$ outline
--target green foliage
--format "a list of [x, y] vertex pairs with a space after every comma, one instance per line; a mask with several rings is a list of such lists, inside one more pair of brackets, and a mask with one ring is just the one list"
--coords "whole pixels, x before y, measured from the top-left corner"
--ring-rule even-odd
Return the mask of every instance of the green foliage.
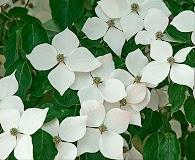
[[195, 149], [195, 142], [194, 144], [195, 140], [195, 132], [191, 132], [187, 137], [185, 143], [185, 152], [187, 160], [193, 160], [195, 156], [194, 147]]
[[185, 101], [184, 105], [184, 109], [186, 118], [188, 122], [194, 125], [195, 125], [195, 99], [190, 97]]
[[166, 160], [164, 159], [171, 160], [179, 160], [181, 156], [180, 146], [178, 141], [176, 137], [170, 133], [164, 134], [160, 133], [156, 133], [156, 134], [151, 135], [146, 141], [144, 145], [144, 151], [143, 156], [145, 160]]
[[34, 134], [33, 134], [32, 138], [33, 146], [34, 150], [33, 148], [34, 159], [39, 160], [47, 159], [48, 160], [53, 160], [56, 154], [57, 154], [57, 150], [53, 141], [53, 137], [51, 135], [44, 131], [40, 129], [41, 130], [39, 130]]
[[171, 111], [174, 112], [178, 111], [182, 106], [185, 100], [185, 92], [187, 89], [187, 87], [185, 86], [180, 85], [173, 83], [174, 84], [170, 84], [169, 87], [168, 91], [169, 99], [170, 104], [171, 102], [172, 108], [171, 106]]
[[62, 28], [60, 29], [65, 29], [67, 27], [71, 27], [73, 22], [79, 18], [80, 18], [83, 13], [84, 9], [83, 2], [83, 0], [50, 0], [50, 5], [52, 13], [53, 20], [58, 23], [58, 25]]

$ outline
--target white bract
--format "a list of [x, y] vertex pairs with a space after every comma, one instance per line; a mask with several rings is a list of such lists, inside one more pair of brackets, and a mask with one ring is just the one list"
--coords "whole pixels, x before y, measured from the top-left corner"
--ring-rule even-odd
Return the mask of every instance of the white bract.
[[85, 100], [97, 100], [101, 102], [105, 100], [112, 103], [116, 102], [128, 95], [125, 93], [125, 88], [123, 84], [120, 80], [113, 78], [109, 77], [115, 69], [114, 63], [112, 59], [112, 55], [110, 54], [106, 54], [106, 55], [97, 58], [102, 64], [100, 67], [90, 73], [76, 73], [76, 78], [75, 82], [71, 87], [71, 89], [78, 90], [78, 95], [81, 103]]
[[20, 97], [13, 95], [17, 92], [18, 88], [18, 83], [15, 77], [15, 72], [10, 75], [5, 77], [0, 80], [0, 109], [17, 109], [21, 112], [25, 111], [24, 110], [24, 106], [22, 100], [21, 101]]
[[25, 110], [21, 116], [19, 111], [15, 109], [5, 110], [1, 110], [0, 115], [0, 120], [2, 128], [4, 132], [0, 134], [0, 159], [6, 159], [13, 150], [14, 148], [14, 155], [16, 159], [33, 159], [33, 147], [31, 135], [35, 133], [43, 124], [46, 117], [47, 111], [48, 113], [48, 108], [44, 109], [32, 108]]
[[114, 52], [116, 55], [120, 57], [121, 56], [122, 48], [125, 42], [125, 38], [124, 34], [121, 30], [120, 19], [112, 19], [110, 18], [106, 15], [105, 14], [99, 6], [96, 6], [95, 10], [97, 17], [88, 18], [83, 27], [82, 30], [90, 40], [96, 40], [102, 37], [103, 37], [103, 39]]
[[148, 103], [147, 108], [150, 108], [154, 111], [158, 110], [159, 107], [162, 107], [166, 105], [166, 103], [167, 105], [169, 101], [168, 100], [168, 96], [167, 89], [164, 87], [160, 89], [152, 89], [151, 92], [151, 98], [149, 104]]
[[78, 156], [86, 152], [94, 153], [98, 151], [99, 150], [105, 157], [113, 159], [123, 159], [123, 140], [122, 136], [118, 135], [126, 131], [131, 117], [133, 113], [127, 112], [122, 110], [118, 108], [115, 108], [111, 110], [106, 114], [105, 108], [104, 107], [100, 102], [93, 100], [89, 100], [83, 102], [80, 112], [80, 115], [86, 115], [88, 116], [87, 123], [87, 128], [85, 136], [82, 139], [78, 140], [77, 146], [78, 152], [77, 156]]
[[89, 50], [83, 47], [78, 47], [79, 45], [79, 41], [75, 34], [67, 28], [62, 32], [61, 32], [56, 35], [55, 36], [52, 41], [52, 45], [46, 43], [38, 45], [33, 49], [31, 53], [27, 55], [28, 60], [32, 63], [33, 67], [38, 70], [48, 70], [56, 66], [53, 70], [49, 73], [48, 78], [51, 84], [60, 94], [61, 95], [63, 95], [66, 90], [73, 84], [75, 79], [75, 75], [74, 72], [89, 72], [99, 67], [101, 64], [91, 53]]
[[86, 131], [86, 126], [87, 116], [78, 116], [74, 117], [69, 117], [65, 119], [59, 124], [58, 118], [57, 120], [55, 117], [55, 119], [49, 122], [44, 124], [42, 128], [44, 130], [53, 136], [53, 141], [55, 144], [58, 151], [58, 153], [55, 158], [55, 160], [60, 160], [64, 159], [68, 160], [68, 159], [72, 160], [76, 158], [77, 154], [77, 149], [74, 144], [73, 144], [69, 142], [74, 142], [80, 139], [85, 135]]
[[180, 50], [173, 56], [173, 51], [172, 47], [168, 42], [156, 40], [156, 41], [151, 42], [151, 48], [150, 55], [153, 60], [154, 58], [154, 61], [150, 62], [144, 69], [142, 76], [142, 80], [143, 82], [147, 82], [153, 84], [157, 84], [161, 82], [168, 76], [170, 71], [170, 79], [175, 83], [188, 86], [193, 89], [194, 81], [194, 70], [189, 66], [185, 64], [180, 64], [185, 61], [186, 57], [188, 54], [194, 47], [187, 47]]
[[[177, 28], [180, 32], [192, 32], [191, 39], [192, 42], [195, 46], [195, 12], [189, 10], [185, 10], [187, 11], [184, 11], [180, 13], [172, 20], [171, 24]], [[195, 8], [194, 9], [195, 11]]]
[[159, 39], [160, 41], [161, 39], [167, 41], [173, 41], [167, 33], [165, 34], [164, 32], [168, 25], [169, 21], [168, 17], [160, 10], [155, 8], [151, 9], [150, 9], [147, 15], [144, 20], [144, 26], [145, 30], [141, 31], [136, 34], [135, 39], [136, 44], [144, 44], [142, 45], [151, 44], [149, 43], [153, 40]]
[[[148, 13], [148, 10], [151, 8], [157, 8], [163, 11], [164, 14], [168, 16], [171, 14], [170, 12], [162, 0], [129, 0], [129, 8], [130, 10], [128, 15], [121, 18], [121, 25], [125, 35], [126, 39], [127, 40], [128, 40], [135, 35], [135, 34], [143, 29], [144, 25], [143, 19], [145, 18]], [[107, 13], [106, 10], [102, 10], [106, 13]], [[105, 1], [107, 0], [103, 0]], [[121, 9], [122, 11], [122, 8]]]

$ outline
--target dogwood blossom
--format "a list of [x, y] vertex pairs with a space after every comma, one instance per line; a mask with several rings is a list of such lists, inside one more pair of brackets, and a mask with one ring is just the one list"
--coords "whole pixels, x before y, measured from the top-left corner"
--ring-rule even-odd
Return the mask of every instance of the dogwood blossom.
[[[164, 14], [168, 16], [171, 14], [170, 12], [162, 0], [129, 0], [129, 4], [130, 8], [129, 14], [121, 18], [121, 25], [125, 35], [126, 39], [127, 40], [128, 40], [138, 32], [142, 30], [144, 26], [144, 24], [143, 20], [146, 16], [148, 14], [148, 10], [151, 8], [157, 8], [163, 11]], [[106, 10], [102, 10], [105, 12], [106, 14]], [[105, 1], [107, 0], [103, 0]]]
[[88, 72], [93, 70], [99, 67], [101, 64], [91, 53], [87, 48], [81, 47], [78, 48], [79, 44], [79, 41], [75, 34], [67, 28], [65, 30], [61, 32], [56, 35], [55, 36], [52, 41], [52, 45], [45, 43], [38, 45], [33, 49], [31, 53], [26, 56], [36, 70], [48, 70], [56, 66], [50, 73], [49, 72], [48, 78], [51, 84], [60, 94], [61, 95], [63, 95], [66, 90], [73, 84], [75, 79], [75, 75], [74, 72]]
[[88, 18], [83, 27], [82, 30], [90, 40], [96, 40], [102, 37], [103, 37], [103, 39], [114, 52], [118, 56], [120, 57], [121, 56], [122, 48], [125, 42], [125, 38], [124, 33], [120, 30], [122, 30], [120, 23], [120, 19], [113, 19], [107, 16], [102, 10], [98, 4], [95, 9], [96, 15], [99, 17], [96, 17]]
[[0, 115], [0, 120], [2, 128], [4, 132], [0, 134], [0, 159], [6, 159], [13, 150], [14, 150], [14, 156], [18, 159], [33, 159], [33, 148], [31, 135], [33, 134], [42, 126], [49, 108], [44, 109], [32, 108], [25, 110], [21, 116], [19, 111], [15, 109], [1, 110]]
[[18, 88], [18, 83], [15, 77], [15, 73], [16, 72], [12, 73], [12, 74], [1, 79], [0, 80], [0, 109], [17, 109], [21, 112], [25, 111], [24, 110], [24, 106], [22, 101], [20, 97], [13, 95], [17, 92]]
[[74, 142], [80, 139], [85, 135], [86, 131], [86, 126], [87, 116], [78, 116], [74, 117], [69, 117], [65, 119], [59, 124], [59, 120], [56, 118], [53, 120], [43, 125], [42, 128], [44, 130], [53, 136], [53, 141], [55, 144], [58, 151], [58, 153], [55, 158], [55, 160], [60, 159], [58, 160], [65, 159], [70, 159], [72, 160], [76, 158], [77, 154], [77, 149], [74, 144], [73, 144], [69, 142]]
[[151, 41], [154, 40], [158, 39], [159, 40], [161, 39], [167, 41], [174, 41], [174, 39], [170, 37], [167, 33], [164, 33], [164, 32], [168, 25], [169, 21], [168, 17], [160, 10], [155, 8], [151, 8], [153, 9], [149, 9], [149, 11], [147, 15], [144, 20], [144, 26], [145, 30], [141, 31], [136, 34], [135, 39], [136, 44], [144, 44], [142, 45], [150, 44]]
[[125, 88], [123, 84], [120, 80], [113, 78], [109, 77], [115, 69], [114, 63], [112, 59], [112, 55], [110, 54], [106, 54], [106, 55], [98, 57], [97, 59], [101, 62], [101, 66], [95, 70], [89, 73], [76, 73], [76, 78], [75, 82], [71, 87], [71, 89], [78, 90], [78, 95], [81, 103], [85, 100], [97, 100], [101, 102], [105, 100], [112, 103], [116, 102], [128, 95], [125, 93]]
[[151, 98], [149, 104], [148, 103], [147, 108], [150, 108], [154, 111], [158, 110], [158, 108], [163, 106], [167, 104], [168, 103], [168, 99], [167, 86], [166, 88], [164, 87], [160, 89], [152, 89], [151, 92]]
[[82, 139], [78, 140], [77, 146], [78, 152], [77, 156], [78, 156], [86, 152], [88, 152], [93, 153], [98, 151], [99, 150], [105, 157], [113, 159], [123, 159], [123, 138], [119, 134], [124, 132], [126, 131], [131, 117], [133, 113], [127, 112], [117, 108], [115, 108], [111, 110], [106, 114], [105, 108], [104, 107], [100, 102], [93, 100], [87, 100], [89, 101], [84, 101], [81, 108], [80, 113], [81, 116], [86, 115], [88, 116], [87, 123], [87, 128], [85, 136]]
[[[125, 61], [126, 66], [129, 72], [133, 75], [134, 81], [134, 83], [129, 86], [126, 90], [128, 97], [131, 97], [131, 99], [129, 99], [129, 101], [134, 110], [139, 111], [146, 107], [150, 100], [150, 92], [147, 87], [154, 87], [157, 85], [152, 85], [148, 83], [142, 82], [142, 71], [144, 67], [148, 64], [148, 59], [143, 54], [140, 49], [138, 49], [134, 51], [129, 53], [126, 58]], [[137, 97], [137, 101], [132, 100]]]
[[[188, 10], [187, 10], [185, 11], [184, 11], [180, 13], [175, 17], [174, 18], [171, 23], [174, 26], [180, 31], [183, 32], [192, 32], [191, 39], [192, 42], [195, 46], [195, 12]], [[194, 10], [195, 11], [195, 7]]]
[[181, 63], [185, 61], [186, 57], [188, 54], [194, 47], [187, 47], [180, 50], [173, 56], [173, 51], [172, 47], [168, 42], [156, 40], [156, 41], [151, 42], [151, 49], [150, 56], [155, 60], [151, 62], [144, 68], [144, 70], [142, 76], [142, 82], [147, 82], [152, 84], [156, 84], [162, 82], [168, 75], [170, 71], [170, 79], [175, 83], [188, 86], [193, 89], [194, 81], [194, 70], [189, 66]]

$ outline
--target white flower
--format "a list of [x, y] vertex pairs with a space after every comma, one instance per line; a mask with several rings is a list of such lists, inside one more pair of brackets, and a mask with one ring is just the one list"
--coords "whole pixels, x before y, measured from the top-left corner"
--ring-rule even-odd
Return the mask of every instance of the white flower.
[[[152, 8], [157, 8], [163, 11], [164, 14], [168, 16], [171, 14], [170, 12], [162, 0], [129, 0], [129, 8], [131, 9], [128, 15], [121, 18], [121, 25], [125, 35], [126, 39], [127, 40], [128, 40], [138, 32], [142, 30], [144, 26], [144, 24], [143, 20], [147, 14], [149, 9]], [[104, 9], [103, 11], [106, 13], [106, 12]]]
[[164, 33], [164, 32], [168, 25], [169, 21], [168, 17], [160, 10], [155, 8], [151, 9], [149, 9], [149, 11], [147, 15], [144, 20], [144, 26], [145, 30], [141, 31], [136, 34], [135, 39], [136, 44], [144, 44], [142, 45], [151, 44], [149, 43], [153, 40], [160, 39], [167, 41], [174, 41], [174, 39], [170, 37], [167, 33]]
[[83, 27], [82, 30], [90, 40], [96, 40], [102, 37], [103, 37], [103, 39], [114, 52], [116, 55], [120, 57], [121, 56], [122, 48], [125, 42], [125, 38], [124, 33], [120, 30], [122, 30], [120, 23], [120, 19], [112, 19], [105, 15], [105, 14], [99, 6], [96, 6], [95, 10], [97, 17], [88, 18]]
[[18, 159], [33, 159], [33, 150], [32, 139], [30, 135], [34, 134], [43, 124], [44, 121], [48, 110], [48, 108], [44, 109], [32, 108], [25, 110], [21, 116], [19, 111], [14, 109], [6, 110], [1, 110], [0, 115], [0, 119], [1, 125], [4, 131], [4, 132], [0, 134], [0, 159], [6, 159], [13, 150], [14, 148], [14, 156]]
[[25, 111], [24, 110], [24, 106], [22, 100], [21, 101], [20, 97], [13, 95], [17, 92], [18, 88], [18, 83], [15, 77], [15, 72], [10, 75], [1, 79], [0, 80], [0, 109], [17, 109], [21, 112]]
[[103, 156], [105, 157], [113, 159], [123, 159], [123, 140], [122, 136], [118, 135], [126, 131], [131, 117], [133, 113], [127, 112], [117, 108], [115, 108], [111, 110], [106, 114], [105, 108], [104, 107], [100, 102], [93, 100], [89, 100], [84, 102], [83, 103], [83, 104], [80, 111], [80, 115], [87, 115], [88, 117], [87, 124], [87, 128], [85, 136], [82, 139], [78, 140], [77, 146], [78, 152], [77, 156], [78, 156], [86, 152], [88, 152], [93, 153], [98, 151], [99, 149]]
[[157, 85], [152, 85], [148, 83], [142, 82], [142, 71], [144, 67], [148, 64], [148, 59], [143, 54], [140, 49], [138, 49], [134, 51], [129, 53], [126, 58], [125, 61], [126, 66], [129, 72], [133, 75], [134, 83], [128, 86], [126, 90], [129, 104], [131, 104], [132, 108], [137, 111], [141, 111], [142, 109], [146, 107], [150, 100], [150, 92], [147, 87], [154, 87]]
[[97, 100], [101, 102], [105, 100], [112, 103], [116, 102], [123, 98], [127, 95], [125, 91], [125, 88], [123, 84], [120, 80], [113, 78], [109, 77], [115, 69], [111, 54], [107, 54], [105, 55], [97, 58], [102, 64], [100, 67], [90, 73], [76, 73], [76, 78], [75, 83], [70, 87], [75, 90], [79, 90], [78, 93], [79, 98], [81, 103], [85, 100]]
[[31, 53], [31, 54], [27, 55], [27, 57], [32, 64], [35, 69], [40, 70], [48, 70], [56, 66], [53, 70], [49, 73], [48, 78], [51, 84], [60, 94], [61, 95], [63, 95], [66, 90], [73, 84], [75, 79], [75, 75], [74, 72], [88, 72], [93, 70], [99, 67], [101, 64], [91, 53], [87, 48], [81, 47], [78, 48], [79, 44], [79, 41], [75, 34], [67, 28], [62, 32], [61, 32], [54, 37], [52, 41], [52, 45], [44, 43], [39, 45], [35, 47]]
[[142, 76], [142, 82], [147, 82], [153, 84], [157, 84], [161, 82], [168, 76], [168, 75], [170, 71], [170, 79], [175, 83], [188, 86], [193, 89], [194, 81], [194, 73], [193, 69], [189, 66], [184, 64], [179, 64], [185, 61], [186, 57], [188, 54], [194, 47], [187, 47], [180, 50], [173, 56], [173, 51], [172, 47], [168, 42], [156, 40], [156, 41], [151, 42], [151, 50], [150, 55], [153, 60], [154, 58], [154, 61], [150, 62], [144, 69]]
[[78, 116], [76, 117], [69, 117], [65, 119], [59, 124], [58, 118], [57, 120], [55, 117], [55, 119], [43, 125], [42, 128], [44, 130], [53, 136], [53, 141], [56, 145], [57, 151], [58, 149], [58, 154], [56, 155], [55, 160], [59, 159], [60, 160], [65, 159], [69, 160], [68, 159], [72, 160], [76, 158], [77, 154], [77, 149], [74, 144], [73, 144], [69, 142], [74, 142], [80, 139], [85, 135], [86, 131], [86, 126], [87, 116]]
[[[192, 32], [191, 39], [192, 42], [195, 46], [195, 12], [189, 10], [185, 10], [187, 11], [184, 11], [180, 13], [172, 20], [171, 24], [175, 27], [181, 32]], [[195, 8], [194, 9], [195, 11]]]
[[150, 108], [154, 111], [158, 110], [158, 108], [163, 106], [167, 104], [168, 102], [168, 98], [167, 89], [164, 87], [160, 89], [152, 89], [151, 92], [151, 98], [149, 104], [148, 103], [147, 108]]

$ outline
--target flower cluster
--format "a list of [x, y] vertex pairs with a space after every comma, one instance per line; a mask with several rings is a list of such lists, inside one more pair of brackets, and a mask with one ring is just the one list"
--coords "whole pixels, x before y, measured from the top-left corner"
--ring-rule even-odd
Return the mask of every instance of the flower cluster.
[[[141, 158], [139, 153], [133, 146], [130, 151], [127, 143], [121, 134], [128, 134], [127, 129], [130, 124], [142, 127], [142, 118], [141, 111], [146, 107], [156, 110], [160, 107], [165, 106], [168, 102], [167, 86], [159, 87], [162, 82], [166, 79], [174, 83], [181, 85], [185, 85], [195, 95], [195, 69], [185, 63], [186, 58], [191, 51], [195, 48], [195, 36], [194, 21], [195, 13], [192, 11], [184, 11], [179, 14], [169, 23], [170, 12], [165, 4], [162, 0], [99, 0], [95, 9], [96, 17], [88, 18], [83, 26], [82, 31], [89, 39], [94, 40], [102, 38], [117, 56], [121, 59], [122, 48], [126, 41], [133, 37], [137, 45], [142, 44], [143, 48], [137, 48], [130, 52], [124, 57], [125, 61], [125, 65], [124, 69], [116, 68], [114, 62], [112, 53], [105, 53], [101, 56], [95, 57], [88, 48], [82, 46], [79, 41], [78, 37], [68, 28], [57, 34], [53, 38], [51, 44], [45, 43], [40, 44], [33, 48], [32, 52], [26, 55], [27, 59], [38, 72], [45, 71], [49, 71], [47, 78], [55, 90], [62, 96], [63, 96], [68, 89], [76, 90], [80, 103], [79, 115], [68, 117], [62, 120], [55, 118], [48, 122], [45, 122], [49, 108], [42, 109], [38, 108], [29, 108], [25, 110], [21, 98], [15, 95], [18, 89], [18, 83], [15, 76], [15, 72], [8, 76], [0, 79], [0, 123], [3, 131], [0, 135], [0, 159], [6, 159], [14, 149], [14, 156], [18, 159], [33, 159], [33, 152], [32, 135], [41, 128], [53, 137], [53, 142], [58, 152], [54, 159], [60, 159], [71, 160], [85, 153], [94, 153], [100, 151], [103, 156], [107, 158], [119, 160], [133, 158], [131, 152], [135, 153], [137, 157]], [[192, 32], [191, 40], [192, 42], [189, 46], [182, 48], [175, 52], [172, 47], [171, 42], [177, 43], [181, 43], [170, 36], [166, 31], [169, 24], [174, 25], [180, 32]], [[145, 53], [146, 49], [150, 52]]]

